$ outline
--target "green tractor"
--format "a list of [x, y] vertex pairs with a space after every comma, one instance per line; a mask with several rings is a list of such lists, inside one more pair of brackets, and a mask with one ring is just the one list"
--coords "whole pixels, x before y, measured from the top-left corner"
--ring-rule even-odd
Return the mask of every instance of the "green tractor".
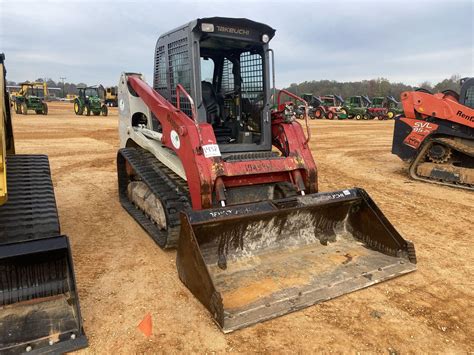
[[400, 102], [396, 100], [393, 96], [387, 96], [386, 99], [385, 103], [386, 107], [388, 110], [387, 116], [390, 120], [396, 116], [404, 114], [404, 112], [403, 107], [402, 107]]
[[108, 115], [108, 109], [105, 103], [105, 91], [101, 84], [98, 86], [94, 86], [79, 88], [79, 92], [78, 96], [74, 101], [74, 111], [76, 115], [82, 115], [84, 114], [88, 116], [92, 114], [96, 116], [100, 115], [102, 113], [103, 117]]
[[34, 110], [36, 114], [48, 115], [48, 107], [45, 101], [44, 90], [44, 83], [31, 83], [25, 82], [20, 84], [21, 87], [19, 93], [14, 97], [14, 101], [13, 105], [16, 113], [19, 114], [27, 115], [29, 110]]
[[382, 108], [386, 110], [387, 111], [385, 115], [386, 119], [391, 119], [395, 117], [404, 113], [400, 103], [392, 96], [388, 96], [384, 97], [374, 97], [372, 100], [372, 107]]
[[354, 118], [358, 120], [363, 119], [368, 119], [367, 109], [370, 104], [370, 100], [363, 96], [352, 96], [347, 99], [341, 109], [347, 113], [347, 118], [352, 119]]
[[386, 100], [386, 98], [384, 97], [374, 97], [370, 100], [372, 101], [372, 106], [378, 108], [385, 108]]

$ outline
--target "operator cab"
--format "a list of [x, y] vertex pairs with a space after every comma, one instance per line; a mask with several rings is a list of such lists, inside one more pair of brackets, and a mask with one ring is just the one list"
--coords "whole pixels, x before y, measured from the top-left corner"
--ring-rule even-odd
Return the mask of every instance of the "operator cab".
[[351, 106], [363, 108], [368, 106], [370, 100], [367, 99], [362, 96], [354, 96], [349, 98], [349, 103]]
[[96, 97], [103, 100], [105, 97], [105, 90], [101, 84], [97, 86], [83, 87], [79, 88], [79, 95], [87, 99], [91, 97]]
[[[177, 107], [176, 86], [180, 83], [191, 96], [195, 104], [197, 113], [196, 120], [201, 123], [208, 123], [212, 126], [221, 152], [237, 152], [271, 150], [271, 130], [270, 105], [271, 93], [269, 69], [270, 58], [268, 44], [275, 32], [271, 27], [250, 20], [215, 17], [199, 19], [160, 37], [157, 43], [155, 63], [154, 89]], [[180, 109], [192, 119], [192, 114], [189, 100], [180, 95]]]
[[460, 103], [468, 107], [473, 108], [474, 108], [474, 77], [470, 77], [472, 78], [465, 78], [461, 79], [461, 87], [460, 100], [459, 98]]
[[332, 107], [337, 106], [336, 99], [334, 96], [324, 96], [320, 98], [322, 102], [323, 105], [326, 106]]
[[246, 48], [245, 46], [229, 49], [224, 52], [212, 48], [214, 40], [209, 38], [201, 43], [201, 85], [202, 103], [206, 112], [206, 119], [213, 127], [218, 144], [229, 144], [250, 143], [257, 144], [261, 143], [262, 125], [262, 113], [266, 99], [264, 90], [263, 61], [262, 47]]
[[22, 87], [20, 91], [26, 97], [34, 97], [42, 99], [44, 99], [44, 91], [43, 84], [22, 83], [21, 82], [21, 87]]

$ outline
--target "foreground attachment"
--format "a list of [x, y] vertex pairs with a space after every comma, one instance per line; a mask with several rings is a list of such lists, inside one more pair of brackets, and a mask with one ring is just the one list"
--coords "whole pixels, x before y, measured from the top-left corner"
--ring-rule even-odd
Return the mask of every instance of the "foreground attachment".
[[39, 353], [62, 353], [88, 346], [82, 327], [82, 323], [75, 285], [74, 274], [68, 239], [63, 236], [51, 238], [1, 246], [0, 251], [0, 330], [0, 353], [21, 353], [35, 350]]
[[416, 258], [413, 244], [403, 239], [363, 189], [352, 189], [338, 192], [315, 194], [290, 199], [200, 211], [195, 211], [182, 214], [182, 224], [177, 257], [178, 271], [181, 279], [190, 290], [208, 309], [224, 332], [229, 332], [321, 302], [415, 270]]
[[83, 330], [77, 293], [70, 247], [67, 237], [61, 236], [53, 187], [51, 179], [48, 158], [41, 155], [8, 155], [7, 159], [8, 185], [8, 201], [0, 207], [0, 353], [62, 353], [72, 351], [87, 346], [87, 340]]

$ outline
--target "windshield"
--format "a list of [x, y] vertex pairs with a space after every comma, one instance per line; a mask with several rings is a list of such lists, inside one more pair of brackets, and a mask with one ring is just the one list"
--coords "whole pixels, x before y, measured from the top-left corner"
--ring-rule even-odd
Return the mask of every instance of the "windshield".
[[257, 47], [250, 50], [242, 48], [229, 48], [225, 51], [215, 49], [212, 41], [202, 41], [201, 46], [201, 72], [202, 98], [207, 116], [207, 120], [213, 127], [219, 144], [240, 143], [260, 144], [262, 135], [262, 112], [265, 105], [264, 70], [264, 55], [261, 47]]
[[331, 106], [335, 106], [335, 102], [334, 98], [330, 98], [326, 97], [327, 98], [322, 98], [322, 100], [325, 106], [326, 105]]
[[376, 97], [375, 99], [374, 97], [372, 101], [373, 105], [373, 106], [377, 107], [382, 106], [383, 100], [385, 99]]
[[26, 95], [29, 96], [35, 96], [40, 98], [44, 98], [44, 95], [43, 88], [37, 87], [28, 87], [27, 92], [26, 90]]
[[99, 96], [99, 92], [98, 88], [86, 88], [85, 91], [85, 96], [89, 97], [94, 96]]

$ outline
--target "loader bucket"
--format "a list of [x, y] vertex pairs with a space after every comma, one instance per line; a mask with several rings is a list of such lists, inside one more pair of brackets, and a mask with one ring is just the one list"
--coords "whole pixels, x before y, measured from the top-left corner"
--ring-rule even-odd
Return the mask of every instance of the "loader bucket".
[[84, 334], [75, 283], [73, 266], [68, 239], [64, 236], [53, 237], [1, 245], [0, 246], [0, 353], [22, 353], [26, 352], [37, 353], [63, 353], [87, 346], [87, 340]]
[[199, 211], [194, 211], [181, 215], [182, 224], [177, 257], [177, 265], [180, 279], [211, 313], [224, 332], [229, 332], [303, 308], [380, 282], [416, 270], [416, 258], [413, 244], [402, 238], [363, 189], [351, 189], [336, 192], [315, 194], [288, 199]]

